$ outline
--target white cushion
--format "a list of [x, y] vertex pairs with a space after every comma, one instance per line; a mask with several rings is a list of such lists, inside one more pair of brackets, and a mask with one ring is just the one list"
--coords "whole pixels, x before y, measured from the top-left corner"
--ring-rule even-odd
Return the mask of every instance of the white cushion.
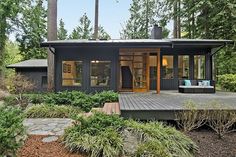
[[179, 86], [179, 88], [214, 88], [214, 86]]

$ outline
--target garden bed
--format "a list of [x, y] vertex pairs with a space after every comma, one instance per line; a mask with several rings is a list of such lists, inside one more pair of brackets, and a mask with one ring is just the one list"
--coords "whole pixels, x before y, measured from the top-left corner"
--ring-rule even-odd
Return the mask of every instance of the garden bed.
[[189, 137], [197, 144], [199, 148], [199, 153], [198, 151], [197, 157], [234, 157], [236, 153], [236, 144], [235, 146], [236, 140], [236, 133], [234, 133], [228, 134], [223, 137], [223, 139], [219, 139], [217, 135], [213, 132], [205, 129], [203, 129], [199, 131], [193, 131], [189, 133], [188, 134]]
[[42, 142], [42, 139], [47, 136], [29, 136], [25, 143], [25, 144], [19, 151], [17, 156], [20, 157], [85, 157], [84, 155], [74, 154], [72, 154], [65, 149], [63, 145], [58, 141], [47, 143]]

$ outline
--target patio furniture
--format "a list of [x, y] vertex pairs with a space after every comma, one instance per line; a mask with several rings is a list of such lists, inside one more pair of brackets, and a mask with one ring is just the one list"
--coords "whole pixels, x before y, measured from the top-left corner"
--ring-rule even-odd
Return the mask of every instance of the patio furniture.
[[188, 80], [190, 81], [190, 85], [186, 85], [186, 81], [189, 82], [186, 80], [179, 80], [178, 83], [178, 89], [179, 93], [215, 93], [215, 82], [212, 80]]

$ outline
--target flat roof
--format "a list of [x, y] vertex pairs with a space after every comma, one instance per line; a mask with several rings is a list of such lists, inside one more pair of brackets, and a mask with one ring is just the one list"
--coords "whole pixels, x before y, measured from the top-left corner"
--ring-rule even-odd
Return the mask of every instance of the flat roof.
[[41, 47], [50, 47], [71, 46], [106, 46], [117, 47], [115, 46], [124, 47], [158, 47], [160, 48], [165, 47], [174, 48], [180, 46], [192, 47], [191, 46], [214, 48], [227, 44], [234, 44], [234, 40], [223, 40], [203, 39], [130, 39], [126, 40], [118, 39], [112, 39], [110, 40], [60, 40], [43, 42], [41, 43]]
[[7, 68], [46, 68], [48, 67], [47, 60], [48, 59], [29, 59], [31, 60], [27, 60], [14, 64], [8, 65]]

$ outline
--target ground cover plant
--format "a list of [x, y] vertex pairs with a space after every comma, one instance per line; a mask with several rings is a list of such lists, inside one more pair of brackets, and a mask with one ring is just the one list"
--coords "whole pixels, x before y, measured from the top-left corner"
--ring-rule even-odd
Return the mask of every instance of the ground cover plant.
[[236, 74], [226, 74], [222, 75], [219, 75], [218, 78], [218, 83], [223, 89], [227, 91], [236, 92]]
[[[28, 94], [24, 94], [21, 96], [21, 100], [25, 102], [24, 104], [30, 104], [28, 103], [37, 104], [49, 104], [60, 105], [73, 106], [79, 108], [83, 111], [88, 112], [93, 108], [99, 107], [103, 107], [104, 103], [109, 102], [117, 102], [118, 100], [118, 94], [112, 91], [105, 91], [98, 93], [92, 94], [88, 94], [78, 91], [62, 91], [64, 92], [50, 93], [42, 93]], [[19, 105], [19, 102], [17, 98], [17, 95], [10, 95], [12, 96], [5, 97], [4, 100], [5, 104], [9, 106], [15, 106]]]
[[[197, 146], [186, 136], [174, 128], [170, 127], [158, 122], [152, 122], [142, 123], [131, 120], [124, 120], [116, 115], [106, 115], [102, 113], [95, 113], [94, 115], [86, 118], [79, 116], [75, 118], [75, 125], [67, 129], [62, 139], [64, 144], [66, 148], [72, 152], [86, 153], [93, 157], [97, 157], [101, 156], [112, 157], [124, 155], [135, 156], [157, 156], [161, 157], [176, 156], [184, 156], [189, 157], [194, 156], [197, 150]], [[135, 150], [131, 152], [127, 152], [125, 148], [127, 144], [124, 139], [127, 139], [124, 134], [127, 130], [137, 141]], [[136, 145], [130, 141], [129, 145]]]
[[12, 107], [0, 106], [0, 156], [13, 156], [15, 155], [18, 148], [22, 145], [25, 138], [26, 138], [25, 133], [25, 129], [23, 125], [24, 116], [23, 115], [21, 110], [17, 108]]
[[25, 111], [25, 113], [27, 118], [69, 118], [75, 115], [82, 113], [80, 109], [76, 107], [72, 106], [68, 106], [62, 105], [61, 106], [49, 104], [40, 104], [29, 107]]

